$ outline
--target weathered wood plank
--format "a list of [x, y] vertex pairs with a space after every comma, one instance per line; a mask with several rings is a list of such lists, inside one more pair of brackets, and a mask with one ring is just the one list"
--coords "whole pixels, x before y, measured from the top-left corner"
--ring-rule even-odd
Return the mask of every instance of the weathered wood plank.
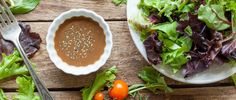
[[[51, 92], [52, 97], [56, 100], [82, 100], [82, 97], [80, 92], [78, 91], [68, 91], [62, 92], [64, 91], [59, 91], [57, 92]], [[14, 95], [18, 94], [15, 92], [7, 92], [5, 93], [6, 95], [9, 99], [9, 100], [13, 100], [14, 96]]]
[[179, 89], [175, 89], [175, 92], [167, 94], [163, 94], [165, 95], [165, 99], [168, 100], [235, 100], [236, 96], [236, 91], [235, 87], [231, 86], [227, 87], [211, 87], [195, 88], [189, 88]]
[[[188, 88], [174, 89], [174, 91], [173, 93], [169, 93], [153, 94], [149, 92], [145, 91], [140, 92], [142, 96], [148, 96], [148, 100], [235, 100], [236, 96], [236, 90], [233, 86], [229, 86], [230, 87], [213, 87], [195, 88]], [[81, 92], [77, 91], [53, 91], [51, 93], [55, 100], [82, 100], [81, 96]], [[6, 92], [7, 97], [12, 98], [16, 93], [17, 92]], [[130, 96], [128, 100], [138, 100], [131, 97]]]
[[[146, 62], [140, 54], [134, 44], [129, 33], [127, 26], [127, 22], [125, 21], [112, 21], [108, 23], [110, 24], [111, 30], [113, 34], [113, 41], [114, 45], [113, 48], [112, 53], [106, 64], [102, 67], [102, 69], [107, 68], [114, 65], [118, 66], [118, 73], [117, 75], [118, 79], [122, 79], [126, 81], [130, 84], [140, 83], [142, 82], [138, 77], [137, 75], [140, 70], [147, 64]], [[37, 64], [37, 71], [40, 78], [46, 83], [47, 87], [52, 88], [77, 88], [85, 86], [90, 84], [89, 83], [95, 78], [95, 73], [83, 76], [75, 76], [66, 74], [60, 70], [56, 68], [49, 58], [45, 46], [46, 48], [46, 43], [45, 39], [50, 22], [29, 22], [29, 23], [32, 27], [32, 31], [38, 32], [41, 36], [43, 41], [40, 51], [36, 54], [32, 60], [33, 60], [33, 62]], [[17, 88], [17, 86], [14, 79], [9, 79], [1, 82], [0, 83], [0, 87], [5, 88]], [[170, 85], [185, 86], [189, 87], [193, 85], [188, 85], [166, 78], [167, 82]], [[231, 80], [225, 80], [218, 83], [213, 84], [215, 85], [219, 85], [222, 83], [232, 83]]]
[[147, 92], [141, 92], [142, 94], [142, 96], [147, 96], [150, 98], [147, 100], [235, 100], [236, 96], [236, 91], [235, 87], [231, 86], [227, 87], [211, 87], [193, 88], [186, 88], [174, 89], [174, 92], [170, 93], [166, 93], [156, 94], [157, 95]]
[[118, 6], [116, 6], [110, 2], [113, 0], [41, 0], [41, 1], [37, 8], [33, 11], [27, 14], [17, 15], [17, 19], [27, 21], [39, 21], [48, 20], [52, 20], [57, 16], [61, 14], [61, 13], [71, 9], [78, 9], [82, 8], [95, 11], [97, 13], [102, 16], [106, 19], [108, 20], [115, 19], [115, 20], [124, 19], [126, 18], [126, 5]]

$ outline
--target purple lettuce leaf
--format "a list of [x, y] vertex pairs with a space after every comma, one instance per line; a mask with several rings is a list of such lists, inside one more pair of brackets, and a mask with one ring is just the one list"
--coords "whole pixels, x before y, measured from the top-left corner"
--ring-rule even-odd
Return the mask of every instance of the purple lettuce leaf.
[[[20, 42], [28, 57], [32, 57], [39, 49], [40, 48], [40, 44], [42, 41], [39, 35], [39, 34], [32, 32], [31, 31], [31, 27], [28, 25], [24, 24], [20, 22], [19, 24], [22, 30], [22, 31], [19, 38]], [[12, 54], [14, 51], [15, 46], [14, 46], [12, 42], [4, 40], [1, 36], [0, 39], [0, 54], [5, 53], [7, 55]], [[2, 59], [2, 55], [0, 55], [0, 62]]]
[[221, 50], [221, 54], [225, 56], [226, 57], [232, 58], [236, 60], [236, 40], [232, 40], [234, 41], [230, 41], [224, 44]]
[[156, 64], [155, 65], [160, 63], [161, 61], [162, 46], [162, 42], [158, 40], [158, 35], [159, 34], [155, 33], [151, 35], [144, 41], [145, 50], [146, 48], [147, 57], [150, 63], [151, 62], [152, 64]]
[[[212, 32], [210, 37], [212, 38], [210, 40], [206, 39], [202, 39], [205, 37], [197, 35], [196, 36], [203, 38], [199, 41], [203, 41], [202, 42], [207, 44], [202, 46], [206, 46], [206, 48], [204, 47], [199, 46], [195, 46], [195, 50], [189, 52], [190, 57], [191, 55], [191, 60], [186, 64], [182, 72], [182, 74], [186, 77], [190, 76], [194, 74], [202, 71], [206, 69], [214, 62], [217, 57], [218, 59], [218, 54], [220, 53], [222, 46], [223, 37], [222, 33], [215, 31], [216, 32]], [[194, 39], [192, 40], [194, 41], [198, 41], [200, 40]], [[205, 51], [200, 50], [202, 49], [202, 48], [205, 48]], [[217, 62], [219, 62], [220, 59], [219, 58]], [[193, 36], [195, 36], [194, 33]]]
[[150, 22], [154, 24], [162, 22], [160, 20], [160, 18], [155, 14], [153, 13], [148, 17]]
[[194, 15], [190, 13], [188, 13], [189, 20], [179, 21], [178, 24], [177, 28], [177, 32], [179, 32], [183, 34], [186, 34], [184, 30], [189, 26], [190, 26], [193, 32], [194, 34], [194, 32], [197, 33], [201, 33], [205, 26], [204, 22], [203, 24], [199, 19], [198, 21], [198, 16], [196, 15]]

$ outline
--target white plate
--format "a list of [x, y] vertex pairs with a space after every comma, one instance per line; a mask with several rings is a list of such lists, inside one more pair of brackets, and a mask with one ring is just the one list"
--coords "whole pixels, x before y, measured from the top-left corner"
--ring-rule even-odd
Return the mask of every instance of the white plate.
[[[236, 72], [236, 68], [229, 64], [225, 64], [223, 65], [214, 65], [210, 66], [210, 68], [202, 72], [196, 74], [188, 78], [184, 78], [181, 74], [180, 72], [175, 74], [171, 71], [170, 67], [161, 65], [156, 65], [158, 66], [153, 65], [153, 67], [159, 71], [161, 73], [168, 77], [178, 81], [193, 84], [206, 84], [216, 82], [224, 79], [227, 78], [232, 75]], [[148, 61], [147, 58], [145, 49], [143, 44], [140, 40], [140, 38], [139, 33], [138, 33], [133, 29], [130, 27], [130, 23], [129, 25], [130, 33], [135, 44], [138, 49], [143, 57]], [[127, 19], [129, 20], [133, 19], [137, 14], [138, 16], [139, 11], [137, 7], [137, 3], [138, 4], [140, 0], [128, 0], [127, 7]]]

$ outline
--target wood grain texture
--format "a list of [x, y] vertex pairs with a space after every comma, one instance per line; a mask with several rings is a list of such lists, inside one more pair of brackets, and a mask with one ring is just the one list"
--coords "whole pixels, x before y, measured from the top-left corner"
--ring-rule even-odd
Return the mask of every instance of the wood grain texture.
[[[114, 22], [109, 22], [113, 36], [113, 40], [114, 44], [113, 46], [112, 53], [106, 64], [102, 67], [102, 69], [107, 68], [114, 65], [118, 66], [118, 70], [119, 70], [117, 75], [118, 79], [122, 79], [126, 81], [130, 84], [141, 82], [137, 76], [137, 74], [141, 68], [145, 65], [147, 65], [146, 61], [145, 61], [137, 50], [132, 41], [127, 28], [127, 23], [124, 21], [116, 21]], [[56, 68], [49, 58], [45, 46], [46, 48], [46, 42], [45, 40], [48, 28], [50, 24], [50, 22], [32, 22], [28, 23], [32, 26], [32, 31], [39, 33], [43, 41], [41, 45], [41, 47], [40, 51], [36, 54], [32, 60], [33, 60], [33, 62], [37, 64], [37, 71], [40, 78], [46, 83], [47, 87], [52, 88], [75, 88], [82, 87], [88, 85], [94, 79], [95, 75], [95, 73], [89, 74], [91, 75], [79, 76], [75, 76], [66, 74], [60, 70]], [[0, 87], [5, 88], [16, 88], [15, 81], [10, 79], [0, 83]]]
[[149, 96], [149, 99], [147, 100], [235, 100], [236, 96], [236, 91], [235, 87], [231, 86], [227, 86], [229, 87], [211, 87], [193, 88], [186, 88], [174, 89], [174, 92], [170, 93], [163, 93], [155, 95], [154, 94], [146, 93], [146, 94], [144, 93], [145, 96]]
[[236, 91], [235, 87], [231, 86], [227, 87], [210, 87], [194, 88], [187, 88], [179, 89], [175, 89], [175, 92], [167, 94], [165, 94], [165, 100], [235, 100], [236, 96]]
[[[103, 69], [108, 68], [111, 66], [115, 65], [119, 68], [118, 69], [117, 79], [121, 79], [127, 81], [129, 85], [130, 84], [141, 83], [143, 82], [138, 78], [137, 73], [146, 65], [148, 65], [136, 48], [132, 40], [127, 27], [127, 22], [125, 21], [110, 21], [109, 24], [110, 25], [113, 36], [113, 41], [114, 45], [113, 46], [112, 53], [106, 64], [101, 68]], [[51, 22], [29, 22], [27, 23], [31, 25], [33, 31], [39, 33], [43, 41], [41, 45], [41, 48], [39, 52], [32, 58], [33, 62], [37, 64], [37, 72], [39, 76], [45, 83], [47, 87], [52, 89], [63, 88], [80, 88], [89, 85], [95, 77], [95, 73], [89, 74], [90, 75], [79, 76], [75, 76], [67, 74], [56, 68], [49, 58], [48, 55], [46, 48], [46, 42], [45, 40], [48, 28]], [[231, 80], [229, 79], [224, 80], [217, 83], [212, 84], [208, 85], [190, 85], [175, 81], [171, 79], [167, 78], [166, 77], [167, 82], [169, 85], [173, 85], [175, 87], [190, 87], [194, 86], [195, 87], [208, 86], [229, 85], [233, 85]], [[0, 82], [0, 87], [9, 89], [13, 88], [17, 88], [17, 86], [14, 79], [8, 79]]]
[[[65, 92], [61, 91], [57, 91], [59, 92], [50, 92], [52, 96], [54, 99], [55, 100], [82, 100], [82, 97], [80, 92], [78, 91], [63, 91]], [[14, 96], [18, 93], [14, 92], [7, 92], [5, 93], [7, 97], [9, 100], [13, 100]]]
[[[110, 2], [113, 0], [41, 0], [40, 5], [33, 11], [27, 14], [17, 15], [17, 19], [24, 21], [31, 25], [33, 31], [39, 33], [42, 38], [43, 42], [40, 50], [32, 59], [33, 62], [37, 64], [37, 73], [42, 80], [50, 90], [55, 100], [82, 100], [80, 91], [79, 90], [83, 87], [88, 85], [92, 82], [95, 77], [96, 73], [91, 74], [82, 76], [75, 76], [67, 74], [56, 68], [49, 58], [46, 49], [46, 42], [45, 40], [48, 28], [52, 20], [62, 13], [71, 9], [76, 9], [83, 8], [95, 11], [97, 13], [103, 17], [107, 20], [111, 28], [113, 35], [113, 44], [114, 42], [112, 53], [110, 57], [107, 62], [101, 69], [102, 70], [111, 66], [116, 65], [118, 69], [117, 79], [121, 79], [127, 81], [129, 85], [137, 83], [142, 83], [142, 80], [139, 79], [137, 75], [138, 73], [147, 63], [140, 54], [134, 44], [129, 33], [126, 20], [126, 5], [116, 6]], [[166, 77], [166, 80], [169, 85], [174, 88], [174, 92], [170, 93], [161, 93], [156, 95], [146, 91], [142, 91], [141, 94], [150, 98], [147, 100], [236, 100], [236, 90], [233, 86], [232, 79], [226, 79], [222, 81], [216, 83], [204, 85], [195, 85], [187, 84], [175, 81]], [[17, 85], [15, 82], [15, 77], [11, 78], [0, 81], [0, 87], [7, 91], [6, 93], [8, 97], [12, 98], [16, 93]], [[131, 97], [127, 100], [138, 100]]]
[[[230, 86], [228, 87], [213, 87], [195, 88], [190, 88], [174, 89], [174, 91], [173, 93], [169, 93], [153, 94], [149, 92], [145, 91], [141, 91], [140, 94], [143, 96], [148, 97], [148, 100], [235, 100], [236, 96], [236, 91], [235, 87]], [[52, 95], [55, 100], [82, 100], [81, 96], [81, 92], [77, 91], [55, 91], [51, 92]], [[12, 98], [15, 94], [16, 96], [16, 92], [6, 92], [7, 97]], [[138, 98], [129, 97], [127, 100], [138, 100]]]
[[45, 21], [52, 20], [62, 13], [71, 9], [81, 9], [81, 8], [85, 9], [92, 10], [105, 18], [105, 19], [110, 20], [119, 20], [126, 19], [126, 5], [116, 6], [112, 3], [110, 2], [113, 0], [41, 0], [41, 1], [37, 8], [33, 11], [27, 14], [17, 15], [17, 19], [23, 21]]

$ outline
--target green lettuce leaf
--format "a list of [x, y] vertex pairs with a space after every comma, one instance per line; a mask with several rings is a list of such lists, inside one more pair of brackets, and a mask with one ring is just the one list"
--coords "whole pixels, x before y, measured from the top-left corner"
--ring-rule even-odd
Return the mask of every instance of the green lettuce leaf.
[[215, 4], [220, 4], [222, 7], [223, 5], [226, 10], [227, 11], [231, 11], [231, 22], [232, 26], [231, 24], [232, 28], [232, 32], [235, 33], [236, 33], [236, 0], [207, 0], [208, 5]]
[[129, 22], [131, 26], [131, 28], [132, 28], [136, 31], [140, 33], [140, 37], [141, 41], [143, 41], [151, 34], [152, 30], [149, 29], [151, 28], [149, 28], [151, 24], [147, 22], [147, 21], [140, 17], [136, 16], [133, 20], [129, 20]]
[[138, 8], [142, 9], [143, 11], [144, 16], [149, 16], [150, 14], [150, 12], [157, 12], [159, 16], [163, 16], [163, 15], [167, 17], [170, 21], [174, 21], [173, 20], [171, 17], [172, 12], [178, 9], [178, 8], [181, 4], [181, 1], [183, 0], [174, 0], [176, 1], [170, 0], [141, 0], [139, 4], [138, 3]]
[[[182, 65], [186, 64], [189, 59], [189, 58], [185, 53], [190, 51], [190, 50], [192, 46], [192, 40], [188, 37], [185, 36], [179, 37], [179, 33], [176, 30], [177, 26], [177, 22], [174, 22], [170, 23], [163, 23], [155, 25], [152, 26], [151, 29], [159, 31], [158, 32], [158, 39], [163, 42], [163, 51], [161, 55], [162, 60], [163, 64], [168, 65], [170, 65], [172, 68], [174, 73], [176, 73], [180, 68], [181, 70]], [[191, 34], [191, 29], [185, 29], [188, 30]]]
[[2, 54], [2, 58], [3, 58], [1, 63], [0, 64], [0, 80], [13, 76], [24, 74], [28, 73], [28, 71], [25, 65], [22, 65], [21, 62], [23, 61], [21, 57], [20, 56], [19, 52], [17, 50], [13, 50], [15, 51], [11, 54], [7, 56], [4, 54]]
[[82, 89], [82, 96], [83, 100], [92, 100], [94, 95], [96, 94], [96, 92], [100, 91], [108, 82], [112, 82], [114, 81], [116, 77], [115, 75], [117, 70], [115, 66], [113, 67], [112, 67], [109, 69], [97, 74], [97, 75], [93, 83], [90, 87]]
[[171, 40], [167, 39], [165, 39], [162, 41], [165, 47], [166, 47], [164, 51], [175, 50], [182, 48], [177, 44]]
[[168, 38], [171, 40], [176, 40], [178, 38], [179, 34], [176, 30], [177, 26], [177, 22], [172, 22], [170, 23], [161, 23], [156, 25], [152, 25], [151, 28], [153, 30], [158, 30], [163, 32], [167, 34]]
[[14, 98], [14, 100], [41, 100], [39, 96], [36, 96], [34, 92], [35, 88], [35, 85], [31, 77], [29, 76], [24, 76], [20, 77], [17, 77], [16, 82], [19, 86], [18, 95], [17, 94]]
[[162, 60], [164, 64], [169, 65], [171, 66], [174, 73], [176, 73], [180, 68], [181, 70], [182, 65], [186, 64], [189, 59], [189, 58], [185, 53], [190, 51], [190, 50], [192, 46], [192, 40], [188, 37], [180, 37], [180, 38], [176, 40], [173, 44], [178, 46], [179, 47], [174, 49], [170, 47], [173, 47], [169, 45], [168, 45], [165, 39], [164, 42], [164, 47], [165, 49], [164, 48], [162, 55], [161, 53]]
[[232, 19], [231, 17], [232, 21], [232, 32], [235, 33], [236, 33], [236, 11], [232, 13]]
[[163, 63], [166, 65], [170, 65], [172, 69], [173, 72], [175, 73], [181, 69], [182, 65], [186, 64], [187, 63], [189, 59], [188, 58], [183, 52], [179, 50], [174, 50], [176, 51], [166, 52], [161, 54], [162, 60], [163, 58]]
[[224, 14], [225, 12], [224, 6], [217, 4], [213, 4], [211, 5], [201, 5], [199, 9], [198, 10], [198, 19], [206, 23], [206, 25], [210, 28], [215, 30], [220, 31], [227, 29], [231, 26], [224, 22], [229, 22], [225, 16]]
[[236, 0], [222, 0], [222, 2], [226, 2], [225, 5], [227, 9], [228, 10], [233, 11], [234, 14], [236, 11]]
[[129, 94], [133, 96], [135, 96], [135, 93], [138, 93], [136, 92], [144, 89], [147, 89], [151, 91], [156, 94], [160, 91], [168, 92], [172, 92], [173, 90], [169, 87], [168, 86], [165, 81], [163, 76], [157, 71], [152, 67], [151, 66], [147, 66], [143, 68], [142, 71], [140, 71], [138, 75], [145, 83], [146, 84], [135, 84], [130, 86], [129, 89]]
[[[192, 3], [186, 4], [190, 1], [188, 0], [184, 0], [188, 2], [185, 3], [182, 3], [180, 7], [179, 8], [179, 12], [188, 13], [189, 12], [193, 12], [195, 7], [195, 3]], [[182, 8], [181, 9], [181, 7], [182, 7]]]
[[236, 11], [236, 7], [235, 9], [236, 4], [236, 0], [206, 0], [207, 4], [207, 5], [218, 4], [225, 7], [226, 9], [226, 11]]
[[187, 52], [191, 50], [192, 46], [192, 42], [191, 38], [187, 37], [179, 37], [181, 38], [177, 39], [176, 43], [182, 47], [178, 50], [184, 51], [182, 52]]
[[195, 6], [194, 3], [193, 3], [189, 0], [141, 0], [139, 4], [138, 3], [138, 8], [142, 10], [143, 11], [143, 15], [146, 17], [150, 15], [150, 13], [152, 13], [156, 12], [160, 18], [161, 17], [164, 16], [168, 18], [170, 22], [173, 22], [174, 21], [171, 16], [174, 13], [184, 12], [188, 12], [193, 11]]
[[37, 5], [39, 4], [40, 0], [7, 0], [7, 1], [10, 5], [10, 11], [11, 9], [12, 13], [17, 14], [22, 14], [27, 13], [31, 11], [36, 8]]
[[147, 83], [147, 84], [144, 86], [149, 88], [148, 89], [154, 93], [157, 93], [157, 90], [159, 90], [167, 92], [171, 92], [172, 90], [166, 83], [163, 76], [152, 67], [145, 67], [139, 74], [138, 76]]
[[5, 94], [4, 93], [4, 92], [1, 88], [0, 91], [0, 100], [8, 100]]
[[132, 20], [128, 20], [130, 24], [131, 29], [132, 28], [139, 33], [140, 33], [140, 37], [141, 41], [143, 41], [151, 34], [152, 34], [153, 29], [152, 31], [150, 28], [150, 27], [152, 24], [149, 20], [148, 18], [143, 17], [141, 12], [140, 11], [137, 15], [133, 16]]
[[225, 7], [229, 10], [231, 10], [231, 14], [233, 15], [231, 15], [232, 27], [232, 32], [235, 33], [236, 33], [236, 0], [230, 0], [229, 2], [228, 0], [228, 5]]

